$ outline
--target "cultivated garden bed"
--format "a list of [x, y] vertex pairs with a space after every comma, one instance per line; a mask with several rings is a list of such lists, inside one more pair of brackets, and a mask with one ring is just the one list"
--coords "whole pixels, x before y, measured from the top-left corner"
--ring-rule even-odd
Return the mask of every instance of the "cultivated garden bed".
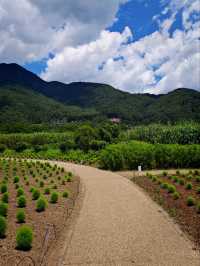
[[191, 239], [195, 242], [197, 248], [200, 248], [200, 172], [197, 170], [189, 170], [187, 174], [177, 171], [175, 175], [168, 174], [168, 172], [164, 172], [159, 175], [153, 175], [149, 173], [145, 176], [135, 176], [131, 179], [134, 182], [145, 190], [150, 196], [154, 200], [162, 206], [174, 219], [180, 226], [184, 232], [186, 232]]
[[59, 238], [65, 230], [66, 221], [70, 214], [73, 208], [76, 197], [78, 193], [79, 185], [79, 178], [75, 176], [70, 172], [66, 172], [65, 169], [53, 164], [22, 160], [10, 160], [2, 159], [0, 162], [0, 265], [23, 265], [22, 261], [24, 260], [25, 266], [29, 261], [31, 265], [42, 265], [47, 260], [49, 255], [59, 241]]

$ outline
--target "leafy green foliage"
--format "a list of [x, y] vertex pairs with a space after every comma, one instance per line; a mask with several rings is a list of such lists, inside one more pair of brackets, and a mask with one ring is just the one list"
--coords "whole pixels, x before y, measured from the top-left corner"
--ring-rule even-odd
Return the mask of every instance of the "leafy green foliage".
[[17, 231], [16, 237], [17, 249], [25, 251], [30, 250], [32, 246], [33, 237], [33, 233], [31, 228], [28, 226], [24, 225], [20, 227]]
[[45, 210], [47, 206], [47, 202], [44, 198], [40, 197], [37, 201], [36, 206], [36, 210], [39, 212], [45, 211]]
[[0, 214], [0, 239], [5, 237], [6, 230], [7, 228], [7, 224], [6, 219], [2, 216]]
[[16, 218], [18, 223], [24, 223], [25, 222], [25, 218], [26, 218], [24, 210], [18, 210], [17, 215], [16, 213]]
[[8, 208], [8, 204], [3, 202], [0, 202], [0, 216], [6, 217], [7, 216]]
[[21, 196], [17, 198], [17, 204], [19, 208], [23, 208], [26, 207], [26, 199], [24, 195], [21, 195]]
[[50, 203], [54, 203], [53, 204], [57, 203], [58, 199], [58, 193], [56, 192], [52, 192], [50, 199]]
[[154, 144], [156, 145], [145, 143], [131, 141], [133, 142], [115, 144], [109, 145], [101, 152], [99, 162], [101, 167], [107, 169], [115, 170], [128, 169], [137, 169], [138, 165], [141, 165], [143, 169], [162, 168], [193, 168], [198, 167], [200, 159], [200, 145], [189, 145], [167, 144]]

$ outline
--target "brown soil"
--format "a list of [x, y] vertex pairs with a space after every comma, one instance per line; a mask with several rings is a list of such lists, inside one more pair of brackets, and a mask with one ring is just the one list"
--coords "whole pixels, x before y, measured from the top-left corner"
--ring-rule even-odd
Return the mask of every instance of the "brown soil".
[[[63, 185], [59, 179], [58, 181], [58, 175], [63, 179], [67, 172], [64, 172], [57, 174], [54, 171], [53, 175], [46, 180], [42, 180], [42, 172], [38, 173], [35, 178], [31, 176], [27, 168], [25, 173], [22, 173], [18, 162], [18, 169], [16, 175], [20, 176], [20, 185], [23, 187], [27, 201], [27, 205], [24, 209], [26, 216], [26, 220], [25, 224], [30, 226], [33, 230], [34, 238], [31, 250], [27, 252], [16, 250], [16, 230], [23, 224], [18, 224], [16, 220], [16, 214], [18, 209], [17, 204], [17, 194], [13, 180], [13, 176], [12, 167], [10, 167], [9, 174], [8, 190], [9, 194], [9, 202], [7, 220], [8, 227], [7, 229], [6, 238], [0, 240], [0, 265], [6, 265], [10, 266], [21, 265], [44, 265], [48, 258], [54, 246], [56, 246], [63, 231], [65, 229], [66, 221], [72, 210], [78, 193], [79, 185], [79, 177], [75, 176], [72, 178], [72, 182], [67, 182]], [[49, 201], [51, 195], [44, 195], [48, 202], [48, 206], [44, 212], [36, 212], [36, 201], [32, 200], [32, 193], [29, 191], [32, 186], [38, 187], [41, 192], [42, 193], [47, 186], [51, 188], [55, 184], [57, 185], [57, 189], [53, 189], [59, 193], [59, 198], [58, 203], [52, 205]], [[67, 189], [70, 193], [68, 198], [63, 198], [61, 193]], [[39, 182], [36, 182], [37, 176], [39, 181], [41, 180], [45, 182], [44, 188], [39, 188]], [[29, 185], [26, 184], [22, 176], [29, 176]], [[0, 170], [0, 182], [4, 176], [2, 170]], [[54, 180], [55, 183], [50, 183], [50, 180]], [[19, 262], [24, 259], [23, 263]], [[31, 263], [32, 259], [35, 264]]]
[[163, 181], [175, 185], [177, 189], [181, 196], [179, 199], [175, 200], [173, 199], [172, 194], [168, 193], [166, 190], [161, 188], [160, 185], [150, 179], [146, 176], [133, 176], [132, 181], [138, 185], [143, 189], [149, 194], [151, 198], [161, 205], [174, 219], [180, 226], [183, 231], [187, 233], [188, 236], [195, 242], [197, 249], [200, 249], [200, 214], [197, 213], [196, 206], [188, 207], [186, 203], [187, 196], [193, 196], [196, 200], [196, 201], [200, 202], [200, 194], [196, 194], [196, 189], [200, 184], [195, 181], [185, 181], [190, 182], [194, 185], [193, 186], [192, 190], [185, 190], [185, 186], [175, 183], [171, 180], [168, 179], [168, 177], [163, 177], [162, 175], [158, 177]]

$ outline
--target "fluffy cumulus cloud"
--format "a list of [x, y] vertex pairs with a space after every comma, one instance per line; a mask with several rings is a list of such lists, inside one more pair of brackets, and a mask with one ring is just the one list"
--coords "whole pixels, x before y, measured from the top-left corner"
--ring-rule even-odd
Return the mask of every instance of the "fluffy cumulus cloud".
[[95, 0], [75, 0], [55, 0], [0, 0], [0, 61], [9, 62], [14, 62], [22, 63], [40, 59], [48, 56], [49, 53], [56, 53], [60, 51], [66, 46], [80, 45], [95, 39], [98, 35], [100, 31], [104, 29], [111, 24], [115, 18], [115, 15], [121, 3], [125, 2], [125, 0], [103, 0], [99, 1]]
[[[156, 14], [151, 20], [158, 23], [158, 30], [135, 42], [133, 32], [127, 27], [121, 32], [112, 32], [105, 30], [114, 20], [120, 4], [131, 0], [103, 0], [99, 1], [93, 0], [56, 0], [48, 0], [48, 6], [45, 0], [20, 0], [20, 5], [18, 0], [0, 0], [0, 61], [15, 61], [19, 63], [36, 60], [47, 57], [49, 52], [55, 54], [54, 58], [48, 58], [46, 69], [41, 73], [41, 77], [47, 80], [59, 80], [67, 83], [75, 81], [86, 81], [107, 83], [125, 91], [134, 92], [164, 93], [179, 87], [187, 87], [200, 90], [200, 16], [200, 5], [199, 0], [160, 0], [163, 7], [161, 14]], [[182, 28], [171, 31], [179, 13], [182, 18]]]
[[[200, 47], [199, 41], [200, 37], [199, 26], [199, 20], [193, 15], [198, 13], [198, 0], [190, 1], [181, 1], [175, 0], [170, 2], [170, 5], [166, 6], [163, 14], [170, 12], [170, 16], [162, 21], [158, 16], [157, 18], [159, 25], [159, 30], [135, 42], [131, 42], [133, 35], [128, 27], [121, 33], [102, 31], [97, 40], [75, 47], [66, 47], [52, 59], [48, 61], [47, 69], [42, 73], [42, 77], [47, 80], [60, 80], [64, 82], [81, 81], [101, 82], [108, 83], [118, 88], [126, 91], [137, 92], [164, 93], [179, 87], [186, 87], [200, 90]], [[183, 24], [183, 30], [176, 30], [171, 35], [169, 31], [176, 17], [176, 13], [182, 10]]]

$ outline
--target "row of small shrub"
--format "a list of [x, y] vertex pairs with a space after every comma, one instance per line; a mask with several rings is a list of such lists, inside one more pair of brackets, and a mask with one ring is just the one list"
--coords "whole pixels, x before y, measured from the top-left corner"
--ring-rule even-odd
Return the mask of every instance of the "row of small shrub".
[[[147, 173], [147, 177], [153, 182], [156, 182], [162, 189], [167, 190], [169, 194], [172, 194], [173, 199], [176, 200], [180, 198], [181, 196], [179, 192], [177, 190], [176, 186], [167, 182], [163, 182], [159, 177], [151, 175], [152, 174]], [[200, 213], [200, 200], [199, 202], [192, 196], [188, 196], [186, 200], [187, 207], [188, 206], [192, 206], [196, 205], [196, 209], [197, 213]], [[192, 189], [187, 187], [190, 187], [186, 185], [186, 189]], [[199, 194], [200, 192], [200, 187], [199, 189]], [[189, 182], [188, 184], [190, 184]]]
[[141, 142], [131, 141], [129, 142], [109, 145], [101, 152], [99, 160], [99, 164], [101, 168], [113, 170], [120, 170], [137, 169], [138, 165], [141, 165], [143, 169], [178, 168], [196, 168], [200, 167], [200, 145], [189, 145], [167, 144], [152, 144]]

